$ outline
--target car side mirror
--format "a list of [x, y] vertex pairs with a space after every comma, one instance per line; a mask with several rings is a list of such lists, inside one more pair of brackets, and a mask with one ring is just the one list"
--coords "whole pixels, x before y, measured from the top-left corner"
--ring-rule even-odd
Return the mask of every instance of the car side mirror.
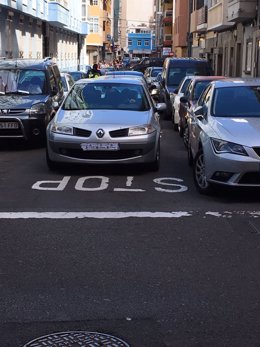
[[173, 93], [176, 94], [178, 94], [178, 88], [174, 89]]
[[194, 111], [194, 113], [195, 117], [199, 118], [203, 118], [205, 116], [206, 112], [205, 107], [201, 106], [198, 106]]

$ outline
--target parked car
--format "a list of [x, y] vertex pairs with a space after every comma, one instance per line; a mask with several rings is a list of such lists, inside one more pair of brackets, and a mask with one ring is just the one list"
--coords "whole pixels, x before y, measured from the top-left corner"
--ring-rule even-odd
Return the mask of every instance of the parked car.
[[82, 80], [75, 83], [58, 112], [49, 125], [47, 131], [47, 144], [46, 157], [49, 168], [54, 170], [60, 163], [110, 164], [139, 164], [145, 164], [152, 170], [158, 170], [160, 161], [160, 129], [159, 114], [165, 107], [164, 103], [155, 105], [144, 83], [138, 79], [130, 78], [119, 78], [107, 76], [102, 76], [97, 79]]
[[81, 79], [89, 78], [88, 77], [88, 73], [89, 69], [87, 72], [83, 71], [68, 71], [68, 72], [72, 77], [75, 82]]
[[163, 65], [165, 58], [155, 57], [146, 57], [142, 59], [141, 60], [140, 62], [136, 64], [131, 67], [131, 70], [138, 71], [144, 73], [145, 69], [150, 66], [163, 66]]
[[74, 80], [72, 76], [68, 73], [62, 72], [61, 74], [61, 78], [64, 91], [64, 95], [66, 96], [73, 85], [74, 84]]
[[172, 111], [171, 99], [170, 96], [179, 85], [182, 80], [185, 76], [192, 75], [203, 75], [205, 76], [210, 75], [214, 75], [210, 63], [206, 59], [192, 58], [177, 58], [166, 58], [164, 62], [162, 74], [162, 80], [160, 94], [160, 101], [166, 103], [167, 107], [166, 111], [164, 115], [167, 120], [172, 118], [171, 110]]
[[106, 76], [114, 77], [118, 78], [119, 77], [126, 77], [131, 78], [140, 79], [147, 85], [146, 79], [144, 77], [143, 73], [139, 72], [140, 71], [122, 70], [117, 70], [115, 71], [110, 71], [106, 72]]
[[144, 76], [147, 82], [148, 86], [151, 86], [154, 81], [155, 81], [158, 74], [162, 72], [162, 67], [161, 67], [153, 66], [155, 67], [150, 67], [146, 68], [144, 72]]
[[178, 131], [179, 123], [179, 115], [180, 101], [181, 97], [183, 97], [186, 91], [193, 76], [185, 76], [180, 83], [178, 87], [170, 95], [170, 99], [172, 107], [172, 113], [171, 111], [172, 117], [172, 121], [174, 130], [177, 131]]
[[112, 72], [117, 70], [113, 67], [111, 66], [108, 67], [105, 67], [100, 69], [102, 75], [104, 75], [108, 72]]
[[187, 118], [189, 114], [196, 104], [196, 103], [206, 87], [210, 84], [209, 83], [215, 80], [224, 79], [224, 76], [193, 76], [189, 83], [189, 84], [185, 92], [183, 97], [180, 98], [179, 111], [179, 119], [178, 128], [180, 136], [183, 137], [184, 143], [187, 148], [188, 136]]
[[189, 142], [188, 147], [189, 161], [193, 163], [193, 173], [195, 185], [200, 193], [206, 194], [212, 192], [212, 184], [237, 187], [260, 187], [260, 173], [259, 173], [260, 161], [260, 79], [223, 79], [211, 83], [204, 92], [198, 102], [196, 109], [193, 110], [191, 116], [188, 120], [189, 132]]
[[46, 127], [48, 123], [54, 116], [64, 98], [64, 93], [59, 69], [56, 63], [49, 58], [36, 60], [34, 59], [8, 59], [0, 61], [0, 138], [10, 139], [13, 138], [20, 138], [30, 142], [41, 142], [45, 139]]

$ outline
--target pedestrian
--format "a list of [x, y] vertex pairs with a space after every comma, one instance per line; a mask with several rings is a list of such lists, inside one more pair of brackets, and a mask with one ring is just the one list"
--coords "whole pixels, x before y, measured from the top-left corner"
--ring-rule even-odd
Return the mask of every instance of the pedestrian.
[[88, 75], [87, 78], [99, 78], [97, 77], [101, 76], [101, 72], [98, 68], [98, 64], [94, 63], [96, 64], [93, 64], [93, 68], [88, 71]]

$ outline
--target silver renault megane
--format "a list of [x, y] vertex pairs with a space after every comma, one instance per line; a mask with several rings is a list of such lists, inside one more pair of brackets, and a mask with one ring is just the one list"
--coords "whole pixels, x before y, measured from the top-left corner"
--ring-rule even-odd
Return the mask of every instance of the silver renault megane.
[[64, 163], [108, 164], [121, 163], [144, 163], [152, 170], [158, 170], [160, 159], [160, 131], [159, 112], [164, 110], [167, 105], [154, 103], [145, 84], [141, 81], [130, 77], [120, 78], [103, 76], [97, 79], [86, 79], [76, 82], [55, 116], [47, 128], [47, 137], [46, 160], [50, 169], [56, 169], [59, 164]]

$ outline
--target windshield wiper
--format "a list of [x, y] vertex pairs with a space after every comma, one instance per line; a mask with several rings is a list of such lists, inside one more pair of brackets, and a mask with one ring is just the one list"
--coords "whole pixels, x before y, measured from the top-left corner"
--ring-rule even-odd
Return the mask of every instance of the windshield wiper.
[[30, 94], [29, 91], [25, 90], [18, 90], [14, 91], [9, 91], [4, 94], [19, 94], [26, 95]]

